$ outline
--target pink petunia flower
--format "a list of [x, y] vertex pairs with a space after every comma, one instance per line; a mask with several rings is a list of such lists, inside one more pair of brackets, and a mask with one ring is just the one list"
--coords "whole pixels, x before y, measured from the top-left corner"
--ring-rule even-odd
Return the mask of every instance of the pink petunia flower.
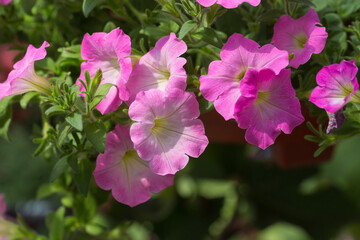
[[[81, 64], [81, 72], [80, 79], [85, 80], [83, 71], [88, 70], [91, 77], [92, 77], [96, 74], [97, 70], [101, 69], [103, 74], [103, 79], [100, 84], [111, 83], [116, 85], [118, 87], [112, 86], [105, 98], [97, 105], [97, 109], [103, 114], [105, 114], [116, 110], [120, 106], [122, 102], [128, 99], [129, 94], [125, 86], [132, 70], [131, 60], [129, 56], [131, 52], [131, 38], [118, 28], [111, 31], [110, 33], [100, 32], [95, 33], [90, 36], [88, 33], [84, 36], [81, 47], [81, 56], [86, 61]], [[76, 84], [81, 85], [78, 80]], [[82, 88], [82, 92], [84, 90], [83, 86]]]
[[27, 51], [23, 59], [14, 64], [14, 69], [10, 72], [6, 81], [0, 84], [0, 99], [7, 96], [23, 94], [23, 93], [31, 91], [38, 91], [38, 92], [50, 95], [51, 94], [50, 85], [49, 81], [40, 76], [35, 73], [34, 66], [35, 61], [43, 59], [47, 55], [45, 48], [50, 45], [45, 41], [39, 49], [38, 49], [31, 45], [28, 46]]
[[187, 47], [184, 41], [178, 39], [174, 33], [171, 33], [170, 36], [166, 36], [158, 40], [154, 48], [143, 56], [140, 59], [133, 71], [127, 84], [127, 86], [130, 92], [130, 97], [128, 104], [134, 101], [137, 93], [151, 89], [167, 90], [173, 88], [177, 88], [185, 91], [187, 77], [186, 72], [183, 67], [187, 60], [179, 56], [185, 53], [187, 49]]
[[264, 69], [259, 71], [255, 70], [251, 70], [244, 79], [240, 82], [241, 92], [242, 93], [235, 106], [235, 113], [234, 115], [239, 127], [243, 129], [247, 129], [245, 136], [246, 141], [263, 149], [274, 143], [276, 137], [280, 134], [281, 130], [286, 134], [290, 134], [293, 128], [301, 124], [304, 120], [301, 112], [300, 101], [295, 97], [295, 92], [291, 84], [290, 75], [290, 69], [284, 69], [277, 75], [270, 69]]
[[149, 168], [149, 164], [141, 159], [133, 148], [133, 144], [130, 138], [129, 131], [129, 126], [123, 126], [117, 125], [114, 130], [107, 134], [105, 153], [98, 156], [95, 170], [93, 174], [96, 182], [99, 187], [105, 190], [109, 190], [112, 189], [112, 194], [116, 200], [132, 207], [147, 201], [151, 198], [151, 192], [156, 193], [173, 184], [173, 175], [159, 176], [152, 172]]
[[349, 61], [342, 60], [340, 64], [334, 64], [327, 66], [323, 67], [317, 74], [316, 79], [318, 86], [313, 90], [309, 101], [313, 102], [317, 106], [326, 110], [327, 112], [334, 113], [347, 103], [348, 101], [353, 100], [360, 102], [360, 93], [358, 92], [359, 86], [356, 76], [358, 69], [355, 64], [355, 60]]
[[13, 1], [11, 0], [0, 0], [0, 5], [6, 5], [10, 3], [11, 2]]
[[240, 95], [240, 91], [239, 84], [246, 74], [249, 69], [257, 69], [270, 68], [277, 74], [288, 65], [289, 61], [287, 52], [278, 49], [270, 44], [265, 45], [261, 48], [255, 41], [245, 38], [240, 34], [234, 33], [223, 47], [220, 53], [221, 60], [211, 62], [209, 66], [208, 74], [200, 76], [200, 90], [204, 97], [209, 101], [215, 101], [214, 104], [216, 110], [227, 120], [233, 118], [235, 104]]
[[198, 105], [194, 93], [186, 92], [176, 89], [170, 89], [165, 92], [155, 89], [138, 93], [135, 101], [129, 106], [129, 116], [135, 123], [131, 126], [130, 133], [131, 138], [134, 143], [134, 147], [141, 158], [149, 162], [150, 169], [158, 175], [174, 174], [185, 167], [188, 162], [189, 156], [194, 157], [199, 157], [205, 149], [208, 143], [203, 124], [198, 118], [200, 114]]
[[5, 201], [4, 199], [4, 195], [2, 194], [0, 194], [0, 216], [5, 216], [6, 210], [7, 210], [7, 206]]
[[316, 25], [321, 25], [318, 17], [316, 11], [310, 8], [304, 16], [297, 19], [293, 19], [288, 15], [282, 15], [274, 26], [274, 33], [273, 37], [272, 42], [277, 48], [288, 51], [289, 53], [293, 53], [294, 57], [291, 61], [289, 65], [295, 68], [298, 68], [298, 66], [305, 63], [310, 59], [312, 54], [317, 54], [321, 52], [324, 48], [328, 34], [325, 30], [325, 27], [320, 27]]
[[248, 3], [253, 6], [257, 6], [260, 4], [261, 0], [198, 0], [196, 1], [202, 5], [202, 6], [207, 7], [211, 6], [216, 3], [224, 7], [229, 9], [238, 7], [239, 5], [245, 2]]

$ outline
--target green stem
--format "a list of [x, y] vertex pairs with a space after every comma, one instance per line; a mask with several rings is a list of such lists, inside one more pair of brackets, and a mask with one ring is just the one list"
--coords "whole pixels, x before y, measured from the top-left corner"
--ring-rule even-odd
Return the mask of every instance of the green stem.
[[293, 18], [295, 14], [298, 7], [298, 3], [297, 2], [291, 14], [291, 15]]
[[143, 25], [143, 15], [131, 4], [129, 0], [123, 0], [125, 4], [134, 15], [138, 18], [139, 22]]

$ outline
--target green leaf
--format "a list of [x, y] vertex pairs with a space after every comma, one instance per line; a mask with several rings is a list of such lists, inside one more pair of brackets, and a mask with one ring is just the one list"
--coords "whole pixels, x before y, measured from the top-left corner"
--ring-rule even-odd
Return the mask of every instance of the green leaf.
[[80, 193], [85, 197], [87, 196], [88, 191], [91, 178], [92, 174], [92, 169], [90, 163], [87, 159], [84, 159], [80, 161], [79, 166], [79, 171], [76, 173], [74, 173], [74, 180], [77, 187]]
[[51, 173], [50, 176], [50, 182], [52, 182], [65, 172], [68, 167], [68, 163], [67, 162], [68, 156], [64, 156], [59, 160], [57, 162], [53, 168]]
[[64, 221], [65, 209], [64, 207], [60, 207], [56, 212], [54, 216], [53, 217], [50, 228], [50, 240], [63, 240], [65, 230]]
[[71, 155], [67, 158], [67, 162], [68, 164], [76, 174], [79, 170], [78, 160], [76, 155], [74, 154], [72, 155]]
[[45, 114], [49, 117], [56, 114], [61, 114], [65, 112], [65, 111], [61, 106], [57, 105], [53, 106], [49, 108], [45, 111]]
[[205, 100], [207, 99], [201, 98], [199, 101], [199, 109], [201, 114], [208, 112], [214, 109], [214, 102], [210, 101]]
[[187, 34], [197, 26], [197, 23], [196, 22], [192, 20], [189, 20], [185, 22], [182, 26], [180, 30], [178, 36], [179, 34], [179, 39], [180, 39], [184, 38]]
[[83, 3], [83, 5], [82, 9], [85, 17], [88, 17], [91, 11], [96, 7], [104, 2], [104, 0], [84, 0]]
[[34, 98], [39, 96], [40, 94], [37, 92], [31, 91], [33, 92], [29, 92], [25, 94], [24, 94], [20, 101], [20, 106], [24, 109], [25, 109], [30, 101]]
[[108, 21], [104, 27], [103, 32], [109, 33], [111, 31], [117, 27], [115, 23], [111, 21]]
[[347, 120], [349, 120], [354, 127], [356, 127], [360, 128], [360, 114], [359, 109], [360, 111], [360, 106], [356, 104], [348, 104], [345, 111], [344, 110], [344, 114]]
[[71, 126], [80, 131], [84, 130], [83, 129], [83, 127], [82, 114], [79, 112], [72, 112], [72, 113], [65, 118], [65, 119]]
[[70, 132], [71, 132], [72, 128], [72, 127], [64, 123], [60, 125], [59, 134], [57, 140], [58, 145], [62, 145], [62, 144]]
[[0, 100], [0, 136], [4, 138], [9, 141], [8, 130], [9, 127], [11, 122], [12, 112], [12, 107], [11, 103], [13, 102], [14, 98], [14, 96], [7, 96], [9, 97], [5, 97]]
[[261, 231], [256, 239], [259, 240], [309, 240], [311, 239], [309, 235], [307, 234], [305, 230], [295, 225], [290, 224], [285, 222], [280, 222], [272, 225], [266, 228], [262, 231]]
[[105, 149], [106, 131], [105, 125], [100, 121], [98, 121], [94, 123], [87, 123], [84, 128], [85, 132], [86, 135], [88, 139], [93, 145], [98, 152], [103, 153], [104, 153]]
[[210, 28], [204, 28], [201, 30], [191, 35], [206, 42], [218, 48], [222, 48], [223, 44], [221, 39], [217, 32], [214, 30]]
[[0, 136], [4, 138], [9, 141], [10, 140], [8, 134], [8, 129], [10, 125], [11, 121], [12, 113], [12, 109], [10, 104], [2, 115], [0, 119]]
[[116, 88], [116, 85], [110, 83], [106, 83], [102, 85], [97, 88], [94, 99], [92, 101], [89, 106], [91, 111], [94, 107], [95, 107], [100, 103], [102, 99], [106, 98], [106, 96], [111, 87], [115, 86]]
[[61, 191], [61, 188], [60, 188], [53, 184], [44, 184], [38, 189], [36, 197], [37, 199], [41, 199], [49, 196], [57, 192]]
[[87, 224], [91, 222], [94, 218], [96, 214], [97, 210], [97, 205], [96, 201], [93, 196], [89, 194], [86, 198], [81, 195], [77, 194], [75, 198], [74, 205], [74, 214], [77, 219], [80, 223]]

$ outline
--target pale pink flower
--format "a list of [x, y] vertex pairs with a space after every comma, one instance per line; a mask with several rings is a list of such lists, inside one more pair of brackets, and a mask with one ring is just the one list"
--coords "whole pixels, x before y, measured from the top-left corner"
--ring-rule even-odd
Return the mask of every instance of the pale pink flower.
[[96, 166], [94, 173], [95, 180], [98, 186], [104, 190], [108, 190], [112, 189], [112, 194], [116, 200], [132, 207], [147, 201], [151, 198], [151, 192], [156, 193], [173, 184], [173, 175], [159, 176], [152, 172], [149, 168], [149, 164], [141, 159], [133, 148], [133, 144], [130, 138], [129, 131], [129, 126], [123, 126], [117, 125], [114, 130], [107, 134], [105, 153], [98, 155]]
[[35, 61], [43, 59], [47, 55], [45, 48], [50, 45], [45, 41], [39, 49], [38, 49], [31, 45], [28, 46], [27, 51], [23, 59], [14, 64], [14, 69], [10, 72], [6, 81], [0, 84], [0, 99], [7, 96], [23, 94], [23, 93], [31, 91], [37, 91], [41, 93], [47, 94], [51, 94], [50, 85], [49, 81], [40, 76], [35, 73], [34, 66]]
[[170, 36], [166, 36], [158, 40], [154, 48], [143, 56], [142, 56], [137, 64], [134, 68], [127, 85], [130, 92], [130, 97], [128, 104], [135, 100], [136, 94], [141, 91], [145, 91], [151, 89], [167, 90], [173, 88], [177, 88], [185, 91], [187, 77], [186, 72], [183, 67], [187, 60], [179, 56], [186, 52], [187, 48], [185, 42], [177, 38], [173, 32]]
[[132, 124], [130, 131], [131, 138], [134, 143], [134, 147], [141, 158], [149, 162], [150, 169], [157, 174], [163, 175], [170, 174], [174, 174], [185, 167], [188, 162], [189, 156], [194, 157], [199, 157], [206, 147], [208, 143], [203, 124], [198, 118], [200, 114], [198, 102], [196, 100], [194, 93], [186, 92], [176, 89], [171, 89], [166, 92], [155, 89], [138, 93], [136, 99], [129, 107], [129, 117], [136, 122]]
[[317, 54], [321, 52], [324, 48], [328, 34], [325, 30], [325, 27], [320, 27], [321, 23], [320, 22], [317, 14], [314, 10], [310, 8], [304, 16], [297, 19], [293, 19], [288, 15], [282, 15], [274, 26], [274, 34], [272, 39], [272, 43], [278, 48], [289, 52], [294, 54], [294, 58], [291, 60], [289, 65], [295, 68], [298, 68], [298, 66], [305, 63], [310, 59], [312, 54]]
[[239, 5], [245, 2], [248, 3], [253, 6], [257, 6], [260, 4], [261, 0], [197, 0], [198, 3], [205, 7], [208, 7], [216, 3], [224, 7], [229, 9], [231, 8], [235, 8]]
[[13, 1], [11, 0], [0, 0], [0, 5], [6, 5], [10, 3], [11, 2]]
[[300, 102], [295, 96], [295, 92], [291, 84], [290, 73], [290, 69], [283, 69], [277, 76], [271, 69], [264, 69], [259, 71], [255, 70], [251, 70], [247, 75], [240, 83], [241, 93], [242, 93], [235, 106], [235, 118], [240, 128], [247, 129], [245, 136], [246, 141], [263, 149], [274, 143], [275, 139], [282, 131], [289, 135], [293, 129], [304, 121], [301, 111]]
[[[130, 37], [117, 27], [109, 33], [101, 32], [97, 32], [91, 35], [85, 33], [81, 46], [81, 56], [86, 61], [81, 64], [81, 74], [79, 78], [85, 82], [84, 71], [87, 70], [92, 78], [100, 68], [101, 69], [103, 78], [100, 85], [107, 83], [115, 84], [118, 87], [112, 86], [105, 98], [95, 107], [103, 114], [108, 113], [116, 110], [120, 106], [122, 102], [128, 99], [129, 94], [125, 86], [132, 70], [131, 60], [129, 56], [131, 52], [131, 42]], [[76, 84], [81, 85], [78, 80]], [[83, 86], [80, 90], [84, 91]]]
[[211, 62], [209, 66], [208, 74], [200, 76], [200, 90], [204, 97], [209, 101], [214, 101], [215, 109], [227, 120], [233, 118], [235, 104], [237, 100], [241, 95], [240, 91], [239, 84], [246, 74], [248, 70], [253, 69], [259, 70], [265, 68], [270, 68], [277, 74], [288, 65], [289, 61], [287, 52], [278, 49], [270, 44], [265, 45], [261, 48], [255, 41], [245, 38], [240, 34], [234, 33], [223, 47], [220, 53], [221, 60]]
[[356, 76], [358, 69], [355, 64], [355, 60], [349, 61], [342, 60], [340, 64], [334, 64], [327, 66], [323, 67], [317, 74], [316, 79], [318, 86], [313, 91], [309, 100], [317, 106], [326, 110], [327, 112], [334, 113], [347, 103], [349, 100], [354, 100], [360, 103], [360, 93], [358, 92], [359, 86]]

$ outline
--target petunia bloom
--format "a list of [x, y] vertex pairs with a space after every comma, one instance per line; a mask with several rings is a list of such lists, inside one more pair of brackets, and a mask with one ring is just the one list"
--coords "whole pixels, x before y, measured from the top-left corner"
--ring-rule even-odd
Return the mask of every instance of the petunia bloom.
[[31, 91], [37, 91], [41, 93], [47, 94], [51, 94], [50, 85], [49, 81], [40, 76], [35, 73], [34, 66], [34, 62], [41, 59], [45, 58], [46, 52], [45, 48], [50, 45], [45, 41], [39, 49], [38, 49], [31, 45], [28, 46], [27, 51], [23, 59], [14, 64], [14, 68], [9, 74], [7, 79], [4, 83], [0, 83], [0, 99], [7, 96], [23, 94], [23, 93]]
[[142, 160], [134, 149], [129, 133], [129, 126], [123, 126], [117, 125], [114, 130], [108, 133], [106, 141], [105, 153], [98, 156], [95, 170], [93, 174], [96, 182], [99, 187], [105, 190], [109, 190], [112, 189], [112, 194], [116, 200], [132, 207], [147, 201], [151, 198], [151, 193], [156, 193], [173, 184], [173, 175], [159, 176], [152, 172], [149, 168], [148, 163]]
[[253, 6], [257, 6], [260, 4], [261, 0], [198, 0], [196, 1], [202, 5], [202, 6], [207, 7], [211, 6], [216, 3], [224, 7], [229, 9], [231, 8], [235, 8], [239, 5], [245, 2], [248, 3]]
[[130, 98], [128, 102], [129, 104], [134, 101], [137, 93], [141, 91], [145, 91], [151, 89], [167, 90], [173, 88], [177, 88], [185, 91], [187, 77], [186, 72], [183, 67], [187, 60], [179, 56], [186, 52], [187, 48], [185, 42], [177, 38], [173, 32], [170, 36], [166, 36], [158, 40], [154, 48], [143, 56], [142, 56], [137, 64], [134, 68], [127, 85], [130, 92]]
[[334, 64], [327, 66], [323, 67], [317, 74], [316, 79], [318, 86], [313, 90], [309, 100], [317, 106], [326, 110], [327, 112], [334, 113], [345, 105], [349, 100], [354, 100], [360, 104], [360, 93], [358, 92], [359, 86], [356, 76], [358, 69], [355, 64], [355, 60], [349, 61], [342, 60], [340, 64]]
[[295, 91], [291, 85], [290, 74], [290, 69], [284, 69], [277, 76], [271, 69], [264, 69], [259, 71], [255, 70], [251, 70], [244, 79], [240, 82], [241, 92], [242, 93], [235, 106], [235, 118], [240, 128], [247, 129], [245, 136], [246, 141], [263, 149], [274, 143], [275, 139], [280, 134], [281, 130], [286, 134], [290, 134], [293, 129], [304, 121], [301, 111], [300, 103], [295, 95]]
[[0, 0], [0, 5], [6, 5], [10, 3], [11, 2], [13, 1], [11, 0]]
[[210, 63], [207, 75], [202, 75], [200, 78], [200, 90], [204, 97], [209, 101], [214, 101], [215, 108], [224, 118], [226, 120], [233, 118], [235, 103], [241, 94], [240, 91], [239, 84], [246, 74], [248, 70], [253, 69], [259, 70], [265, 68], [270, 68], [277, 74], [289, 64], [288, 52], [279, 50], [271, 44], [267, 44], [260, 48], [259, 44], [252, 40], [245, 38], [240, 34], [234, 33], [228, 40], [221, 50], [220, 54], [221, 60], [214, 61]]
[[[115, 111], [120, 106], [122, 102], [128, 99], [129, 94], [125, 86], [132, 70], [131, 60], [129, 56], [131, 52], [131, 38], [118, 28], [108, 33], [102, 32], [98, 32], [91, 35], [85, 33], [81, 46], [81, 56], [86, 61], [81, 64], [81, 72], [80, 79], [84, 80], [84, 71], [87, 70], [92, 78], [96, 74], [97, 70], [101, 69], [103, 74], [103, 79], [100, 84], [111, 83], [117, 86], [111, 87], [105, 99], [104, 99], [97, 105], [97, 109], [103, 114]], [[78, 85], [82, 86], [78, 80], [77, 82]]]
[[320, 22], [317, 14], [314, 10], [310, 8], [304, 16], [297, 19], [293, 19], [288, 15], [282, 15], [274, 26], [274, 34], [272, 39], [272, 43], [278, 48], [289, 52], [294, 54], [294, 58], [291, 60], [289, 65], [297, 69], [301, 64], [306, 63], [310, 59], [312, 54], [317, 54], [321, 52], [324, 48], [328, 35], [324, 27], [320, 27], [321, 23]]
[[141, 158], [149, 162], [150, 169], [158, 175], [174, 174], [185, 167], [188, 162], [189, 156], [194, 157], [199, 157], [202, 153], [208, 144], [208, 140], [205, 134], [203, 123], [198, 118], [200, 114], [198, 105], [194, 93], [186, 92], [176, 89], [171, 89], [165, 92], [157, 89], [154, 89], [138, 93], [136, 99], [129, 107], [129, 117], [136, 122], [132, 124], [130, 131], [131, 138], [134, 143], [134, 147]]

